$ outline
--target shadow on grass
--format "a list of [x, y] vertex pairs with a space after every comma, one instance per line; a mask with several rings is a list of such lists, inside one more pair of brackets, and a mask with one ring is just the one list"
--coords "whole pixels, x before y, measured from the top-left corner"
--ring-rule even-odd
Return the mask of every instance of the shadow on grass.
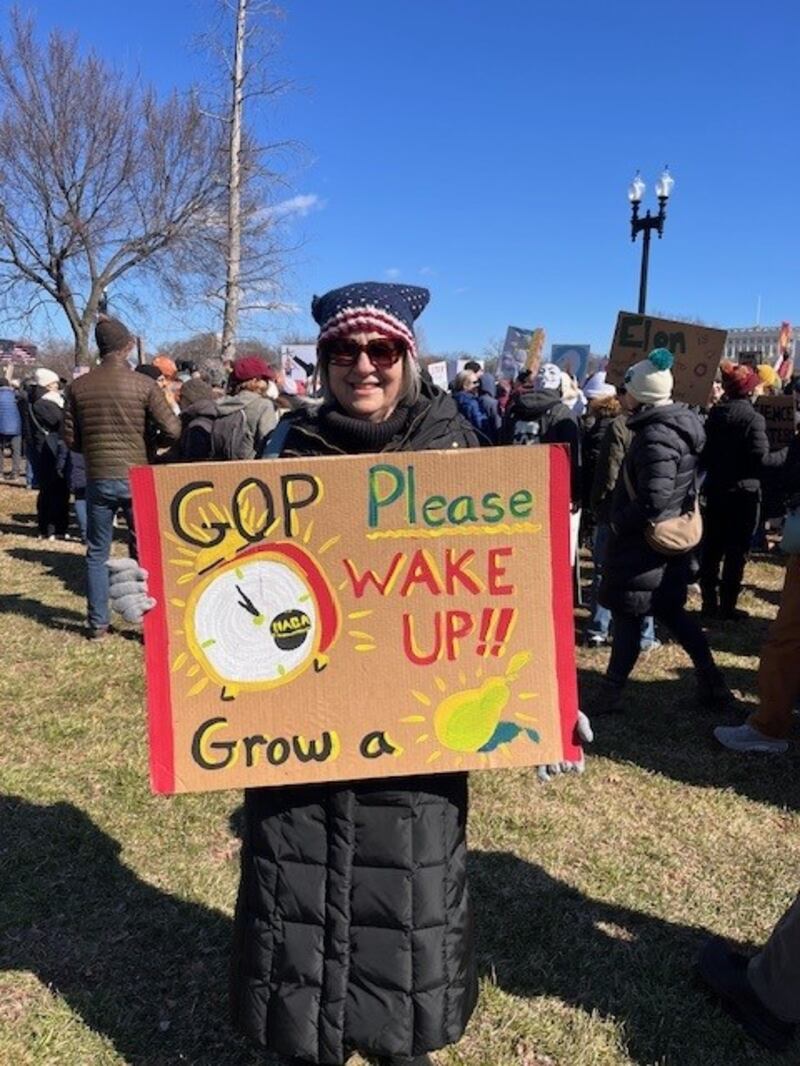
[[162, 1066], [183, 1062], [199, 1066], [243, 1066], [254, 1062], [253, 1052], [232, 1032], [227, 1016], [227, 973], [232, 924], [228, 917], [201, 905], [183, 901], [143, 882], [120, 861], [120, 846], [74, 806], [64, 803], [40, 807], [13, 796], [0, 798], [0, 864], [14, 875], [7, 881], [0, 924], [4, 966], [32, 972], [47, 986], [52, 986], [93, 1030], [106, 1035], [130, 1066]]
[[[265, 1059], [232, 1033], [227, 1016], [227, 974], [232, 925], [228, 917], [202, 905], [184, 901], [144, 882], [120, 861], [120, 845], [70, 803], [38, 806], [11, 795], [0, 798], [1, 867], [11, 871], [0, 917], [0, 940], [5, 967], [33, 972], [43, 984], [54, 989], [90, 1028], [106, 1036], [130, 1066], [162, 1066], [182, 1062], [200, 1066], [250, 1066]], [[468, 860], [477, 921], [477, 951], [481, 972], [518, 997], [546, 995], [624, 1022], [630, 1058], [641, 1065], [655, 1061], [692, 1066], [734, 1061], [741, 1039], [690, 987], [691, 967], [703, 937], [702, 932], [589, 898], [511, 854], [476, 851]]]
[[550, 996], [588, 1012], [615, 1019], [624, 1024], [626, 1051], [632, 1062], [643, 1065], [656, 1062], [678, 1066], [706, 1066], [754, 1061], [744, 1038], [693, 986], [693, 964], [707, 933], [588, 897], [548, 875], [544, 870], [507, 853], [473, 852], [469, 858], [470, 881], [477, 920], [478, 961], [482, 972], [491, 976], [498, 986], [517, 996]]
[[32, 619], [47, 627], [68, 632], [86, 634], [84, 616], [68, 608], [48, 605], [35, 600], [30, 599], [19, 594], [0, 595], [0, 615], [21, 615]]
[[34, 564], [45, 569], [45, 576], [52, 576], [58, 579], [68, 591], [81, 598], [85, 596], [86, 589], [85, 576], [85, 557], [74, 552], [60, 551], [50, 548], [37, 548], [15, 547], [6, 552], [10, 557], [27, 564]]
[[38, 526], [35, 511], [35, 495], [33, 496], [34, 506], [34, 511], [29, 513], [14, 513], [9, 516], [10, 521], [6, 521], [0, 522], [0, 533], [4, 533], [23, 536], [29, 536], [36, 537], [38, 534]]
[[[735, 753], [722, 748], [713, 737], [713, 728], [720, 724], [739, 724], [756, 705], [739, 703], [730, 713], [715, 713], [701, 710], [696, 703], [693, 672], [689, 667], [671, 671], [678, 676], [667, 679], [637, 680], [635, 672], [628, 684], [624, 713], [592, 718], [592, 701], [598, 690], [599, 674], [581, 670], [582, 705], [592, 721], [596, 738], [587, 753], [634, 764], [672, 779], [696, 786], [731, 789], [745, 797], [781, 808], [800, 810], [800, 751], [795, 743], [786, 755], [774, 756]], [[731, 689], [751, 694], [755, 687], [755, 672], [748, 669], [726, 667], [724, 672]]]
[[[0, 595], [0, 615], [20, 615], [31, 619], [46, 627], [87, 637], [88, 632], [84, 615], [69, 608], [45, 604], [18, 594]], [[136, 627], [123, 628], [113, 625], [112, 630], [113, 637], [142, 643], [142, 632]]]

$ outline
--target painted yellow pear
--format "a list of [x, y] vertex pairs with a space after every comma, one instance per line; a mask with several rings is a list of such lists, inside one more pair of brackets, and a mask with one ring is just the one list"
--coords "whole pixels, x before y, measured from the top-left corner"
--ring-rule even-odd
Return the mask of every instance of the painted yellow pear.
[[494, 677], [487, 680], [478, 688], [455, 692], [441, 701], [434, 714], [434, 727], [437, 738], [447, 749], [463, 752], [475, 752], [484, 746], [492, 737], [510, 697], [510, 688], [505, 678]]

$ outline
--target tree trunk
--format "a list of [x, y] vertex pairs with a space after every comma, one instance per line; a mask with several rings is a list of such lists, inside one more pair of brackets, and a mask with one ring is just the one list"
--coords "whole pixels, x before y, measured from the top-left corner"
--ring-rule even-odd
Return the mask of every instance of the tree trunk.
[[75, 367], [90, 366], [90, 354], [89, 349], [90, 329], [82, 322], [75, 326], [73, 325], [74, 343]]
[[234, 359], [236, 354], [236, 337], [240, 296], [241, 233], [241, 152], [244, 73], [244, 56], [247, 4], [248, 0], [238, 0], [234, 62], [233, 69], [230, 126], [228, 226], [228, 240], [225, 299], [222, 338], [222, 359]]

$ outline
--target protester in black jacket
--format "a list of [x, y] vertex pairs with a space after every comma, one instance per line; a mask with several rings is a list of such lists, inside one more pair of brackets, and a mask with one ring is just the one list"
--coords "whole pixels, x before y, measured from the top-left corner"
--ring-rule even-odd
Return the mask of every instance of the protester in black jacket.
[[479, 377], [478, 400], [488, 419], [483, 431], [493, 444], [498, 443], [501, 428], [503, 419], [499, 407], [497, 396], [497, 383], [493, 374], [486, 372], [482, 372]]
[[705, 436], [698, 418], [686, 405], [672, 402], [672, 355], [664, 349], [656, 349], [647, 359], [632, 366], [624, 378], [628, 394], [638, 405], [626, 424], [633, 437], [615, 490], [611, 512], [611, 531], [600, 592], [600, 602], [612, 610], [614, 634], [612, 652], [606, 676], [606, 686], [598, 711], [621, 710], [623, 688], [639, 656], [640, 616], [652, 613], [673, 635], [694, 662], [701, 702], [711, 706], [727, 702], [731, 696], [716, 666], [701, 626], [684, 610], [692, 563], [691, 554], [665, 555], [652, 548], [645, 534], [652, 523], [692, 511], [697, 492], [696, 471]]
[[746, 559], [758, 524], [761, 495], [760, 479], [765, 468], [781, 466], [785, 460], [786, 449], [771, 453], [767, 436], [765, 418], [753, 407], [753, 399], [760, 386], [759, 374], [750, 367], [727, 364], [721, 368], [724, 399], [711, 410], [706, 423], [707, 439], [701, 462], [705, 475], [703, 490], [705, 495], [704, 534], [700, 581], [703, 599], [703, 615], [728, 619], [747, 616], [735, 607], [740, 593]]
[[[233, 1015], [237, 1026], [260, 1045], [300, 1062], [342, 1065], [355, 1050], [381, 1063], [430, 1063], [426, 1053], [458, 1040], [475, 1005], [477, 986], [466, 875], [467, 776], [453, 774], [247, 790], [245, 802], [245, 829], [232, 970]], [[479, 446], [477, 435], [461, 417], [452, 398], [436, 390], [422, 392], [410, 326], [429, 298], [426, 289], [372, 284], [337, 289], [313, 302], [312, 311], [321, 328], [318, 350], [324, 405], [287, 414], [274, 432], [281, 435], [280, 456], [296, 457]], [[396, 353], [397, 362], [377, 366], [364, 347], [374, 339]], [[366, 303], [383, 309], [379, 324], [371, 329], [363, 325]]]
[[196, 462], [206, 460], [212, 456], [212, 436], [214, 424], [219, 415], [212, 386], [199, 378], [191, 378], [182, 385], [179, 401], [182, 430], [180, 439], [177, 446], [179, 460]]
[[60, 389], [60, 380], [57, 374], [45, 368], [39, 368], [36, 372], [36, 382], [40, 390], [39, 398], [29, 406], [27, 414], [30, 424], [32, 452], [39, 489], [37, 499], [37, 520], [40, 537], [52, 539], [67, 536], [69, 517], [69, 484], [58, 464], [62, 447], [61, 434], [64, 423], [64, 399]]
[[574, 512], [580, 509], [582, 492], [580, 431], [577, 419], [570, 409], [562, 401], [562, 381], [560, 369], [553, 363], [543, 363], [536, 375], [521, 375], [505, 413], [499, 443], [512, 444], [564, 443], [569, 445], [571, 462], [571, 496]]

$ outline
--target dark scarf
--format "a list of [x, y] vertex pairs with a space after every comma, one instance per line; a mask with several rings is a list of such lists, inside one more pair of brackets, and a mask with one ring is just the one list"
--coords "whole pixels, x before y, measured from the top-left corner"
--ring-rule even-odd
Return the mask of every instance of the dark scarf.
[[412, 410], [406, 406], [399, 406], [389, 418], [382, 422], [374, 422], [345, 415], [338, 407], [326, 406], [319, 410], [319, 422], [326, 438], [344, 451], [350, 453], [362, 453], [379, 452], [407, 427]]

